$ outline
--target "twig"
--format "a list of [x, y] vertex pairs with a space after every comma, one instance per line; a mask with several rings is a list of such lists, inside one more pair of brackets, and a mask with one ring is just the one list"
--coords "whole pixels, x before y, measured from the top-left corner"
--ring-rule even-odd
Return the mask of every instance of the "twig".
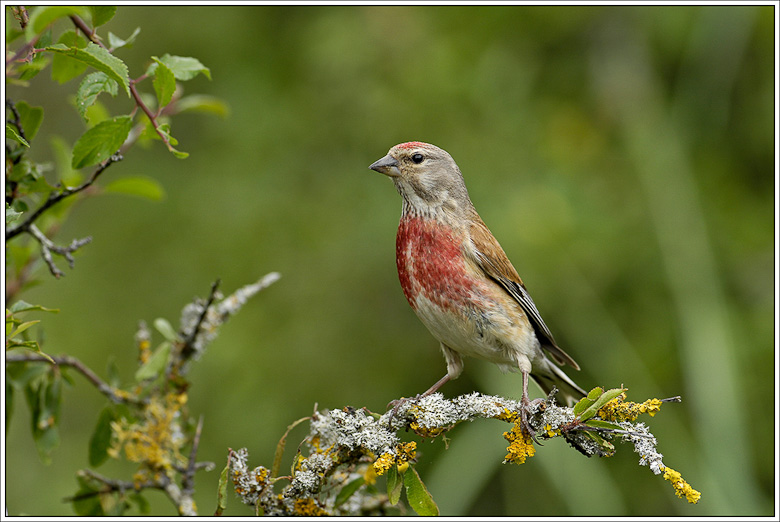
[[29, 21], [29, 16], [25, 7], [23, 6], [18, 6], [16, 7], [12, 7], [12, 11], [15, 17], [19, 22], [22, 29], [25, 29]]
[[[116, 403], [144, 404], [148, 403], [148, 399], [143, 399], [113, 387], [104, 381], [82, 362], [74, 357], [68, 356], [52, 356], [51, 359], [59, 366], [72, 367], [80, 373], [103, 394]], [[5, 359], [6, 364], [20, 362], [43, 362], [52, 363], [45, 356], [33, 353], [25, 353], [23, 354], [6, 354]]]
[[84, 190], [93, 184], [97, 179], [109, 166], [118, 161], [123, 160], [121, 155], [115, 154], [104, 161], [100, 163], [89, 179], [79, 186], [71, 188], [64, 188], [57, 193], [51, 192], [45, 202], [19, 225], [9, 230], [6, 230], [6, 242], [23, 232], [28, 232], [33, 223], [47, 210], [62, 200], [68, 197]]
[[14, 120], [7, 120], [8, 122], [13, 124], [17, 129], [19, 136], [23, 138], [26, 141], [28, 141], [23, 128], [21, 124], [21, 117], [14, 103], [10, 99], [6, 99], [5, 103], [6, 107], [10, 109], [14, 117]]
[[89, 40], [103, 48], [107, 49], [105, 45], [100, 40], [96, 35], [94, 30], [89, 28], [89, 27], [79, 16], [75, 15], [70, 15], [69, 17], [73, 23]]
[[181, 355], [183, 360], [189, 359], [196, 350], [193, 345], [196, 338], [206, 317], [208, 310], [211, 306], [216, 298], [218, 288], [222, 280], [218, 279], [211, 285], [210, 294], [198, 319], [198, 320], [190, 333], [185, 340], [181, 348]]
[[64, 257], [68, 262], [70, 269], [74, 267], [75, 260], [71, 254], [81, 247], [91, 242], [92, 238], [89, 236], [82, 239], [74, 239], [69, 246], [62, 247], [58, 246], [48, 238], [38, 229], [36, 225], [31, 224], [28, 231], [41, 245], [41, 253], [44, 260], [48, 266], [50, 271], [57, 279], [65, 274], [56, 266], [52, 257], [52, 252]]
[[79, 470], [79, 474], [84, 475], [105, 485], [104, 489], [87, 492], [62, 499], [65, 502], [73, 502], [116, 491], [121, 494], [127, 491], [139, 491], [145, 489], [158, 489], [163, 490], [165, 485], [158, 481], [147, 481], [138, 483], [131, 481], [124, 481], [115, 479], [111, 479], [89, 469]]
[[194, 476], [197, 469], [196, 457], [201, 435], [204, 419], [202, 414], [199, 419], [193, 439], [193, 440], [187, 467], [182, 480], [182, 492], [186, 495], [191, 496], [194, 492]]

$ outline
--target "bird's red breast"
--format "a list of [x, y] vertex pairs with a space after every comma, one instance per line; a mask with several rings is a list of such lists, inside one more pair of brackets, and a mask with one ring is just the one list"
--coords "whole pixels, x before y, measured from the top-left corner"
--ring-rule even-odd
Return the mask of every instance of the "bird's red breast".
[[461, 241], [451, 228], [433, 219], [404, 215], [400, 221], [396, 241], [396, 257], [399, 279], [405, 296], [412, 307], [417, 309], [417, 299], [420, 294], [443, 309], [450, 309], [461, 305], [469, 300], [474, 282], [467, 270], [461, 249]]

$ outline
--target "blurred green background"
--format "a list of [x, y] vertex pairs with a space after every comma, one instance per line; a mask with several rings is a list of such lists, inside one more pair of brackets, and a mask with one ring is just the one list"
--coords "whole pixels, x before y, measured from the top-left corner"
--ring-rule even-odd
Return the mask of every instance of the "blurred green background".
[[[276, 443], [291, 422], [319, 408], [365, 407], [380, 412], [390, 400], [424, 391], [446, 371], [436, 343], [406, 304], [395, 275], [394, 240], [401, 201], [388, 179], [366, 168], [397, 142], [428, 141], [449, 151], [461, 167], [474, 204], [517, 268], [558, 341], [584, 368], [573, 376], [582, 387], [626, 385], [631, 400], [682, 395], [683, 404], [666, 406], [649, 423], [667, 463], [703, 494], [698, 506], [676, 498], [669, 484], [642, 466], [628, 444], [607, 460], [587, 459], [554, 439], [523, 466], [503, 465], [505, 423], [485, 420], [455, 428], [448, 451], [440, 440], [421, 444], [419, 471], [444, 515], [645, 516], [772, 515], [775, 488], [774, 291], [774, 7], [271, 6], [177, 7], [123, 6], [99, 34], [125, 37], [141, 26], [136, 46], [117, 52], [137, 78], [155, 54], [194, 56], [211, 69], [213, 82], [201, 77], [184, 85], [185, 91], [217, 95], [232, 107], [227, 119], [188, 113], [174, 119], [172, 132], [190, 158], [178, 161], [157, 142], [150, 149], [134, 148], [105, 174], [105, 181], [131, 175], [150, 175], [164, 186], [168, 197], [160, 203], [114, 195], [89, 198], [77, 206], [56, 239], [94, 236], [62, 281], [41, 273], [44, 283], [20, 297], [62, 311], [44, 318], [47, 352], [75, 355], [104, 376], [108, 361], [115, 360], [129, 383], [135, 367], [134, 333], [138, 321], [166, 317], [176, 326], [181, 308], [220, 276], [225, 293], [275, 270], [283, 279], [256, 297], [227, 325], [191, 373], [190, 410], [205, 417], [199, 460], [216, 461], [218, 470], [197, 474], [196, 499], [201, 515], [214, 513], [218, 475], [230, 448], [248, 447], [251, 466], [271, 464]], [[72, 515], [63, 498], [76, 492], [75, 471], [87, 465], [88, 440], [105, 399], [79, 376], [65, 395], [60, 444], [49, 467], [40, 464], [29, 433], [27, 407], [19, 401], [7, 435], [6, 488], [9, 514]], [[57, 134], [72, 143], [85, 129], [75, 109], [62, 103], [63, 93], [74, 94], [78, 80], [59, 87], [46, 71], [27, 88], [8, 87], [8, 97], [43, 106], [47, 113], [33, 153], [46, 160], [48, 139]], [[441, 390], [449, 397], [474, 391], [520, 397], [520, 377], [470, 359], [461, 378]], [[176, 514], [161, 493], [149, 492], [154, 515]], [[109, 461], [99, 472], [129, 478], [134, 466]], [[307, 430], [302, 425], [288, 438], [287, 462]], [[231, 495], [228, 516], [252, 513]], [[110, 106], [127, 113], [131, 105], [120, 97]]]

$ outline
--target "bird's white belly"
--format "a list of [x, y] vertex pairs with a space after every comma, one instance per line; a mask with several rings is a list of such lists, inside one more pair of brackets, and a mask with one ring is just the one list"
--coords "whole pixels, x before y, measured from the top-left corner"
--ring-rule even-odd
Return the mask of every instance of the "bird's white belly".
[[533, 329], [530, 325], [518, 324], [507, 319], [507, 314], [502, 312], [498, 304], [477, 311], [472, 308], [466, 308], [466, 313], [461, 313], [455, 310], [441, 307], [422, 296], [417, 296], [415, 310], [420, 320], [437, 340], [461, 355], [483, 359], [498, 364], [503, 371], [516, 371], [522, 367], [527, 371], [531, 370], [530, 364], [541, 354], [540, 346]]

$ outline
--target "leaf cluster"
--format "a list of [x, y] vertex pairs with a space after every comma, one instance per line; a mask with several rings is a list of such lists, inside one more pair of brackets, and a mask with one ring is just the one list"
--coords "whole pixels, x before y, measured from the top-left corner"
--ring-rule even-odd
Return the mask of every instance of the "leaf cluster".
[[[84, 129], [72, 144], [57, 135], [48, 142], [55, 160], [52, 165], [38, 160], [47, 144], [40, 143], [39, 132], [45, 122], [43, 106], [33, 106], [23, 99], [6, 99], [5, 191], [6, 215], [6, 428], [13, 414], [15, 398], [22, 394], [31, 414], [31, 433], [41, 460], [48, 465], [59, 442], [60, 407], [65, 386], [76, 371], [111, 401], [100, 413], [88, 447], [89, 465], [95, 469], [111, 457], [124, 457], [139, 463], [139, 471], [132, 481], [108, 479], [89, 469], [78, 473], [79, 491], [70, 499], [77, 515], [121, 515], [134, 504], [142, 514], [148, 513], [148, 504], [140, 493], [145, 488], [165, 490], [181, 514], [196, 514], [191, 499], [194, 487], [193, 474], [204, 466], [194, 461], [201, 426], [188, 416], [186, 401], [187, 380], [173, 348], [187, 343], [163, 318], [154, 321], [164, 338], [154, 350], [146, 326], [139, 328], [139, 365], [132, 382], [123, 386], [116, 365], [109, 365], [107, 381], [70, 355], [53, 356], [43, 352], [44, 340], [41, 318], [28, 318], [28, 314], [59, 311], [19, 299], [20, 294], [40, 281], [34, 274], [43, 263], [57, 279], [63, 274], [54, 261], [54, 256], [64, 257], [73, 268], [73, 254], [92, 238], [73, 240], [68, 246], [59, 246], [50, 238], [60, 229], [75, 202], [90, 194], [118, 193], [159, 201], [166, 195], [160, 183], [146, 176], [128, 176], [97, 185], [98, 177], [137, 143], [161, 141], [176, 158], [185, 158], [189, 155], [174, 148], [179, 143], [171, 134], [172, 118], [183, 110], [227, 114], [225, 103], [206, 95], [184, 96], [181, 84], [202, 75], [211, 80], [210, 70], [195, 58], [167, 55], [149, 57], [149, 66], [135, 78], [120, 54], [131, 48], [142, 30], [137, 28], [124, 38], [109, 32], [104, 38], [97, 32], [117, 14], [117, 6], [72, 6], [46, 5], [31, 7], [6, 7], [9, 21], [6, 31], [6, 84], [21, 92], [48, 70], [52, 81], [63, 86], [78, 79], [74, 89], [66, 90], [53, 103], [71, 104]], [[127, 99], [123, 112], [112, 114], [100, 100], [107, 97]], [[189, 459], [180, 453], [186, 446], [192, 449]], [[152, 94], [140, 90], [145, 84]]]

